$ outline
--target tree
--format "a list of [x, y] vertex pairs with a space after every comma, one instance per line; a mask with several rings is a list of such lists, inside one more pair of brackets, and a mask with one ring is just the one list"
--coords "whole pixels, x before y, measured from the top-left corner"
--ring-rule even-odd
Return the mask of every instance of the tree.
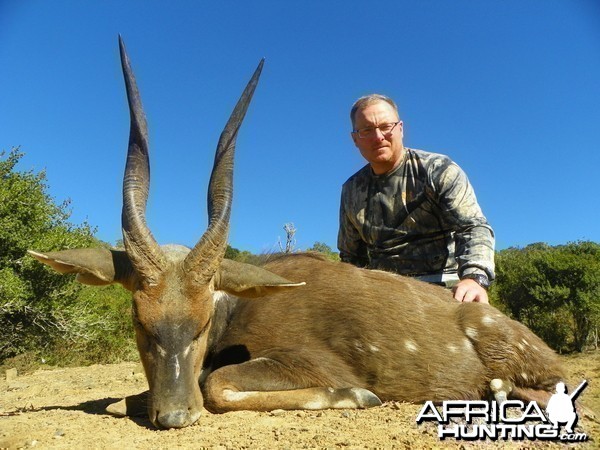
[[224, 257], [231, 260], [236, 260], [236, 259], [240, 254], [241, 253], [239, 249], [231, 247], [228, 243], [225, 253]]
[[281, 239], [278, 240], [279, 247], [282, 253], [291, 253], [295, 251], [296, 240], [295, 239], [295, 234], [297, 230], [292, 222], [284, 224], [283, 228], [286, 233], [286, 243], [284, 248], [281, 243]]
[[512, 248], [498, 252], [496, 259], [497, 265], [497, 280], [494, 290], [494, 298], [518, 320], [522, 321], [554, 348], [559, 351], [573, 349], [581, 351], [600, 324], [600, 245], [593, 242], [584, 241], [552, 247], [542, 243], [532, 244], [522, 249]]
[[[23, 154], [14, 147], [9, 153], [0, 152], [0, 330], [0, 362], [6, 358], [31, 350], [51, 351], [65, 342], [88, 342], [103, 337], [112, 329], [122, 324], [113, 322], [105, 304], [101, 307], [97, 306], [100, 301], [104, 302], [107, 290], [93, 295], [71, 277], [59, 275], [25, 254], [28, 249], [43, 251], [103, 245], [93, 237], [94, 230], [87, 222], [77, 226], [69, 222], [69, 200], [57, 205], [48, 194], [45, 173], [20, 172], [15, 169]], [[112, 287], [112, 300], [122, 322], [124, 304], [119, 302], [125, 296]]]
[[312, 247], [308, 248], [307, 251], [313, 251], [321, 253], [325, 255], [329, 259], [336, 261], [340, 260], [338, 253], [332, 250], [330, 246], [322, 242], [315, 242]]

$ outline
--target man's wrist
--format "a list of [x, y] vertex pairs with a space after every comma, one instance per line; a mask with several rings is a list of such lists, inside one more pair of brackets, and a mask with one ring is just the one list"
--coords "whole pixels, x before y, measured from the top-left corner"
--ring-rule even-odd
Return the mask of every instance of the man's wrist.
[[471, 279], [478, 283], [480, 286], [487, 290], [489, 287], [491, 283], [487, 275], [476, 273], [472, 273], [470, 274], [466, 274], [461, 277], [461, 279]]

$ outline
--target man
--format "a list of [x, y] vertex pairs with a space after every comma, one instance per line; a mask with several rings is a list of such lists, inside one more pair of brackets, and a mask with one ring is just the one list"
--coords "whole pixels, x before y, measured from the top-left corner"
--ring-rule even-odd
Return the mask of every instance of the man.
[[487, 288], [494, 277], [494, 234], [478, 204], [473, 190], [464, 172], [446, 156], [407, 148], [403, 144], [403, 123], [399, 117], [397, 106], [390, 98], [376, 94], [357, 99], [351, 110], [352, 139], [368, 164], [347, 180], [342, 189], [338, 246], [342, 260], [362, 267], [392, 271], [453, 288], [454, 298], [459, 301], [488, 303]]

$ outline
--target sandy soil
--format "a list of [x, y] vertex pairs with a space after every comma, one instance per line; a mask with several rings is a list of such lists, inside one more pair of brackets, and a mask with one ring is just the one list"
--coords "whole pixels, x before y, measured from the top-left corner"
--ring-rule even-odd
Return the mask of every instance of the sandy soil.
[[[97, 365], [88, 367], [47, 369], [14, 377], [14, 372], [0, 381], [0, 448], [123, 448], [132, 449], [163, 448], [208, 448], [223, 449], [236, 448], [453, 448], [564, 448], [559, 445], [536, 441], [528, 441], [521, 443], [489, 442], [439, 441], [433, 424], [416, 425], [415, 419], [422, 406], [402, 403], [388, 403], [381, 407], [368, 410], [280, 411], [265, 413], [247, 411], [215, 415], [206, 412], [194, 426], [179, 430], [155, 430], [148, 420], [139, 418], [116, 418], [103, 413], [106, 405], [122, 397], [145, 390], [147, 385], [140, 365], [135, 363], [123, 363], [112, 365]], [[574, 385], [585, 378], [591, 383], [580, 398], [591, 410], [598, 411], [600, 401], [600, 351], [586, 355], [564, 358]], [[600, 448], [600, 426], [597, 422], [580, 417], [578, 430], [586, 433], [591, 439], [585, 444], [574, 444], [580, 448]]]

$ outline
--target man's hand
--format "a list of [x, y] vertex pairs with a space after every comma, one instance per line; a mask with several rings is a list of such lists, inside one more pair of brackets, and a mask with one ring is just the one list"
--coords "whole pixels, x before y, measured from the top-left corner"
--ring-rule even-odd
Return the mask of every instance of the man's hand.
[[463, 279], [452, 288], [455, 299], [461, 302], [477, 302], [489, 304], [489, 301], [487, 291], [473, 279]]

